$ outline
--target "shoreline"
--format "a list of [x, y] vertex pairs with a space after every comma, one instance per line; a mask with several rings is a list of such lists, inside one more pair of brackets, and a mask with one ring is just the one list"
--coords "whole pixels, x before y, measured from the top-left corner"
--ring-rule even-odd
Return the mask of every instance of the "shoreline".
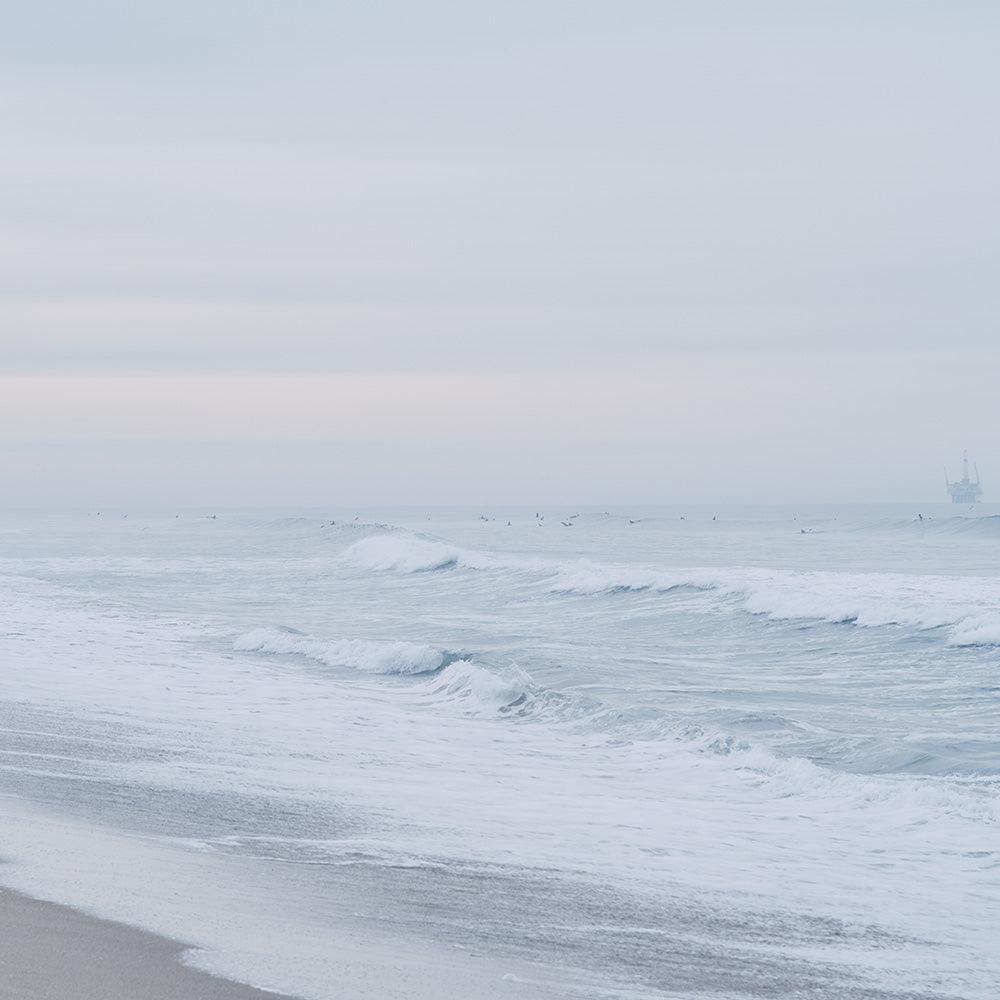
[[197, 948], [121, 923], [91, 916], [70, 907], [40, 899], [0, 886], [0, 996], [16, 1000], [133, 1000], [139, 996], [146, 1000], [296, 1000], [289, 996], [263, 990], [207, 973], [182, 961], [185, 953]]
[[[0, 792], [0, 987], [0, 1000], [300, 1000], [307, 998], [374, 1000], [441, 1000], [441, 996], [496, 1000], [563, 995], [537, 964], [428, 941], [416, 934], [392, 934], [355, 911], [353, 903], [328, 887], [317, 892], [312, 868], [188, 850], [135, 832], [108, 830], [52, 811], [17, 795]], [[143, 873], [140, 885], [128, 873]]]

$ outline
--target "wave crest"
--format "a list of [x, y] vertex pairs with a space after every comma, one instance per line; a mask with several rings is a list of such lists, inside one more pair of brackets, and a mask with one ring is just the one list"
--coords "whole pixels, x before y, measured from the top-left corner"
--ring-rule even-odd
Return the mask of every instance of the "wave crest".
[[596, 596], [635, 593], [669, 593], [682, 590], [714, 594], [717, 601], [739, 602], [744, 611], [777, 621], [821, 621], [869, 627], [900, 626], [924, 631], [940, 629], [950, 645], [1000, 645], [1000, 580], [995, 578], [771, 569], [751, 567], [663, 569], [640, 565], [595, 563], [585, 560], [563, 560], [467, 549], [440, 540], [407, 534], [374, 535], [356, 541], [341, 555], [344, 560], [366, 570], [412, 574], [455, 569], [506, 572], [530, 579], [553, 595]]
[[719, 600], [736, 601], [746, 612], [776, 621], [810, 621], [851, 624], [868, 628], [899, 626], [924, 631], [941, 629], [950, 646], [1000, 645], [1000, 582], [994, 578], [776, 570], [746, 568], [663, 571], [635, 566], [581, 564], [563, 565], [549, 582], [549, 593], [587, 596], [650, 592], [665, 594], [682, 589], [714, 593]]
[[429, 572], [460, 566], [475, 569], [502, 567], [502, 562], [490, 554], [476, 552], [431, 539], [404, 535], [375, 535], [360, 540], [349, 547], [343, 554], [343, 559], [361, 568], [378, 571], [397, 571], [407, 573]]
[[465, 660], [456, 660], [447, 665], [429, 686], [429, 693], [435, 696], [442, 696], [461, 702], [464, 708], [474, 713], [507, 714], [529, 710], [539, 692], [531, 679], [523, 670], [513, 666], [503, 673], [494, 672]]
[[233, 648], [238, 651], [300, 656], [324, 665], [346, 667], [377, 674], [414, 675], [434, 673], [453, 660], [455, 655], [428, 645], [396, 641], [380, 641], [357, 639], [323, 640], [314, 638], [290, 629], [263, 628], [252, 631], [236, 640]]
[[577, 564], [563, 566], [557, 571], [549, 586], [550, 593], [573, 594], [588, 596], [604, 594], [653, 592], [664, 593], [683, 588], [701, 590], [709, 590], [718, 588], [719, 583], [692, 571], [667, 572], [635, 566], [621, 566], [603, 565], [580, 560]]

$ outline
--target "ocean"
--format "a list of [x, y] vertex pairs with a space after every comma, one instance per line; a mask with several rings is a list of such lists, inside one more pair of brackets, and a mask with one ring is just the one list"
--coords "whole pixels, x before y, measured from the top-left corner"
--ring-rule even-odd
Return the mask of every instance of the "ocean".
[[148, 511], [5, 513], [0, 526], [0, 883], [189, 942], [192, 962], [236, 979], [315, 1000], [365, 997], [638, 1000], [657, 998], [952, 998], [991, 1000], [1000, 994], [1000, 507], [839, 506]]

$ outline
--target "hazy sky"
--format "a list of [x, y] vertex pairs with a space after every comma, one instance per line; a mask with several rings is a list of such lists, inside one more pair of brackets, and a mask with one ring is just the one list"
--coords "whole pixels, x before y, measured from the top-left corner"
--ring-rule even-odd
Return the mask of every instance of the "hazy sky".
[[0, 447], [5, 503], [425, 503], [941, 499], [941, 464], [974, 450], [991, 496], [1000, 501], [1000, 8], [989, 2], [738, 0], [553, 2], [89, 2], [6, 4], [0, 46]]

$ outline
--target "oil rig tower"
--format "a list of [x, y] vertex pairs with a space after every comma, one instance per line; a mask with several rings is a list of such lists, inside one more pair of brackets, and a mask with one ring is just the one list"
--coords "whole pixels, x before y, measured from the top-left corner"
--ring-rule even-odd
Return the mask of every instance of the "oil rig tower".
[[946, 487], [953, 503], [969, 505], [976, 503], [982, 494], [982, 490], [977, 466], [973, 463], [975, 474], [975, 480], [970, 479], [968, 454], [966, 450], [963, 454], [963, 478], [957, 482], [950, 482], [948, 478], [947, 469], [945, 471]]

